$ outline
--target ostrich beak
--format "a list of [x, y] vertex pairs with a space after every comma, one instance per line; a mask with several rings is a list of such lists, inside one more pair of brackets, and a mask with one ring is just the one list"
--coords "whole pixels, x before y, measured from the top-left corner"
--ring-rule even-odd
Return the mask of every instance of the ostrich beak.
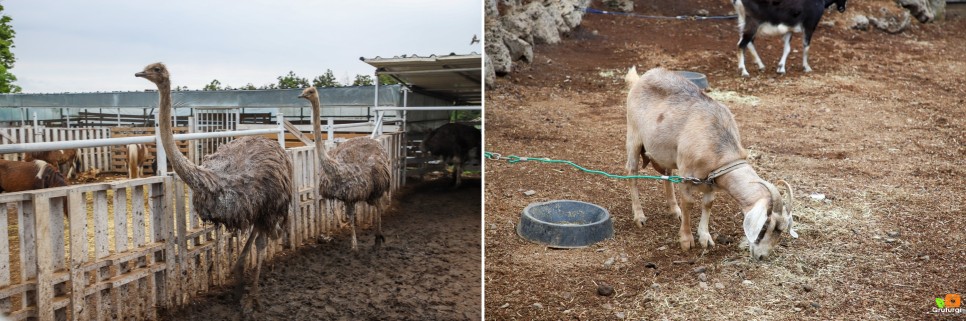
[[135, 77], [146, 77], [146, 73], [142, 72], [137, 72], [136, 74], [135, 72]]

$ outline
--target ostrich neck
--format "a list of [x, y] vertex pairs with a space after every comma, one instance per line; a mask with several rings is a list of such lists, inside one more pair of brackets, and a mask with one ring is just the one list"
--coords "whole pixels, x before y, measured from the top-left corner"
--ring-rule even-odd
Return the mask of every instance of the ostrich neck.
[[176, 146], [171, 125], [171, 95], [170, 82], [166, 81], [164, 83], [158, 84], [160, 117], [159, 116], [160, 136], [163, 147], [170, 161], [175, 172], [193, 189], [201, 185], [201, 175], [202, 170], [185, 157]]
[[312, 114], [313, 132], [315, 139], [315, 143], [317, 156], [320, 161], [320, 165], [323, 173], [330, 175], [336, 173], [337, 169], [336, 168], [334, 159], [329, 156], [322, 140], [321, 129], [321, 108], [320, 97], [315, 97], [315, 99], [310, 99], [312, 106]]

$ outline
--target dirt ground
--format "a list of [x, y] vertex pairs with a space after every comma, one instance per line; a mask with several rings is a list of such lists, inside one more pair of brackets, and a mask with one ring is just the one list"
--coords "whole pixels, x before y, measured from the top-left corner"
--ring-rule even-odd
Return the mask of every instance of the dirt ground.
[[[799, 239], [785, 238], [765, 262], [752, 261], [746, 248], [740, 248], [742, 215], [733, 199], [720, 192], [712, 209], [711, 232], [719, 241], [714, 248], [681, 251], [677, 238], [679, 220], [667, 212], [659, 182], [646, 182], [642, 196], [647, 222], [641, 229], [633, 224], [627, 183], [583, 173], [562, 165], [487, 161], [485, 176], [485, 316], [493, 320], [599, 320], [630, 319], [719, 320], [739, 318], [770, 320], [897, 320], [966, 318], [966, 315], [937, 315], [935, 298], [951, 293], [966, 294], [966, 225], [963, 220], [966, 144], [966, 84], [966, 16], [952, 11], [945, 23], [925, 25], [913, 21], [911, 28], [899, 34], [848, 29], [847, 22], [856, 13], [877, 14], [880, 7], [894, 6], [893, 1], [850, 1], [845, 15], [830, 9], [816, 32], [810, 51], [811, 74], [802, 73], [800, 35], [795, 34], [786, 76], [774, 73], [781, 50], [780, 37], [759, 37], [756, 43], [767, 69], [761, 72], [749, 62], [750, 78], [739, 77], [735, 55], [738, 36], [734, 20], [694, 21], [653, 20], [613, 15], [585, 15], [583, 25], [558, 44], [536, 46], [534, 63], [518, 65], [486, 92], [486, 151], [523, 156], [567, 159], [592, 169], [624, 174], [625, 96], [623, 77], [628, 67], [636, 64], [640, 73], [657, 66], [707, 74], [711, 95], [729, 107], [736, 117], [744, 147], [750, 151], [752, 165], [765, 180], [785, 179], [795, 187], [795, 215]], [[514, 231], [522, 210], [530, 202], [573, 198], [607, 207], [614, 219], [615, 237], [584, 249], [555, 250], [521, 240]], [[690, 15], [702, 8], [721, 16], [733, 10], [727, 0], [635, 1], [638, 15]], [[597, 295], [599, 283], [614, 287], [612, 296]], [[643, 174], [657, 173], [649, 167]]]
[[[351, 251], [348, 234], [336, 235], [329, 241], [323, 241], [266, 264], [260, 280], [260, 292], [257, 296], [261, 309], [253, 318], [260, 320], [479, 320], [481, 316], [481, 264], [480, 211], [481, 179], [464, 177], [463, 186], [457, 190], [448, 189], [449, 179], [430, 181], [412, 185], [399, 194], [392, 210], [383, 219], [384, 231], [387, 241], [381, 250], [371, 251], [373, 236], [371, 229], [359, 233], [360, 249], [356, 254]], [[164, 320], [240, 320], [239, 303], [231, 299], [227, 291], [215, 291], [180, 310], [165, 314]]]

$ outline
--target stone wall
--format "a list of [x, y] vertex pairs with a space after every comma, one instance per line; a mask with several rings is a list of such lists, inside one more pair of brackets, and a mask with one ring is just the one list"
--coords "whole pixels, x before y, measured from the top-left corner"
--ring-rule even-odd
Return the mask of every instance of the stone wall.
[[568, 32], [580, 24], [583, 14], [582, 8], [586, 7], [592, 0], [554, 0], [546, 1], [506, 0], [486, 0], [485, 13], [485, 57], [486, 85], [491, 85], [496, 76], [502, 76], [511, 72], [515, 62], [533, 62], [533, 46], [537, 44], [553, 44], [561, 41], [561, 34]]

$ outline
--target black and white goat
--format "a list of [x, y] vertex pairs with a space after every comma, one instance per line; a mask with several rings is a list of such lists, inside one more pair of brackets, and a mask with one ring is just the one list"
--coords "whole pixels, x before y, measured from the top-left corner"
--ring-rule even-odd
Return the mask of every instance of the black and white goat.
[[732, 0], [734, 6], [738, 16], [738, 26], [741, 36], [738, 45], [738, 66], [742, 76], [750, 76], [745, 67], [744, 50], [748, 49], [760, 70], [764, 70], [765, 67], [755, 49], [753, 42], [756, 34], [773, 35], [782, 35], [784, 44], [782, 57], [779, 62], [777, 72], [781, 74], [785, 73], [786, 59], [791, 49], [790, 42], [792, 32], [799, 33], [804, 31], [803, 44], [803, 66], [805, 72], [812, 72], [808, 62], [808, 54], [811, 38], [826, 8], [835, 3], [839, 12], [844, 12], [847, 0]]

